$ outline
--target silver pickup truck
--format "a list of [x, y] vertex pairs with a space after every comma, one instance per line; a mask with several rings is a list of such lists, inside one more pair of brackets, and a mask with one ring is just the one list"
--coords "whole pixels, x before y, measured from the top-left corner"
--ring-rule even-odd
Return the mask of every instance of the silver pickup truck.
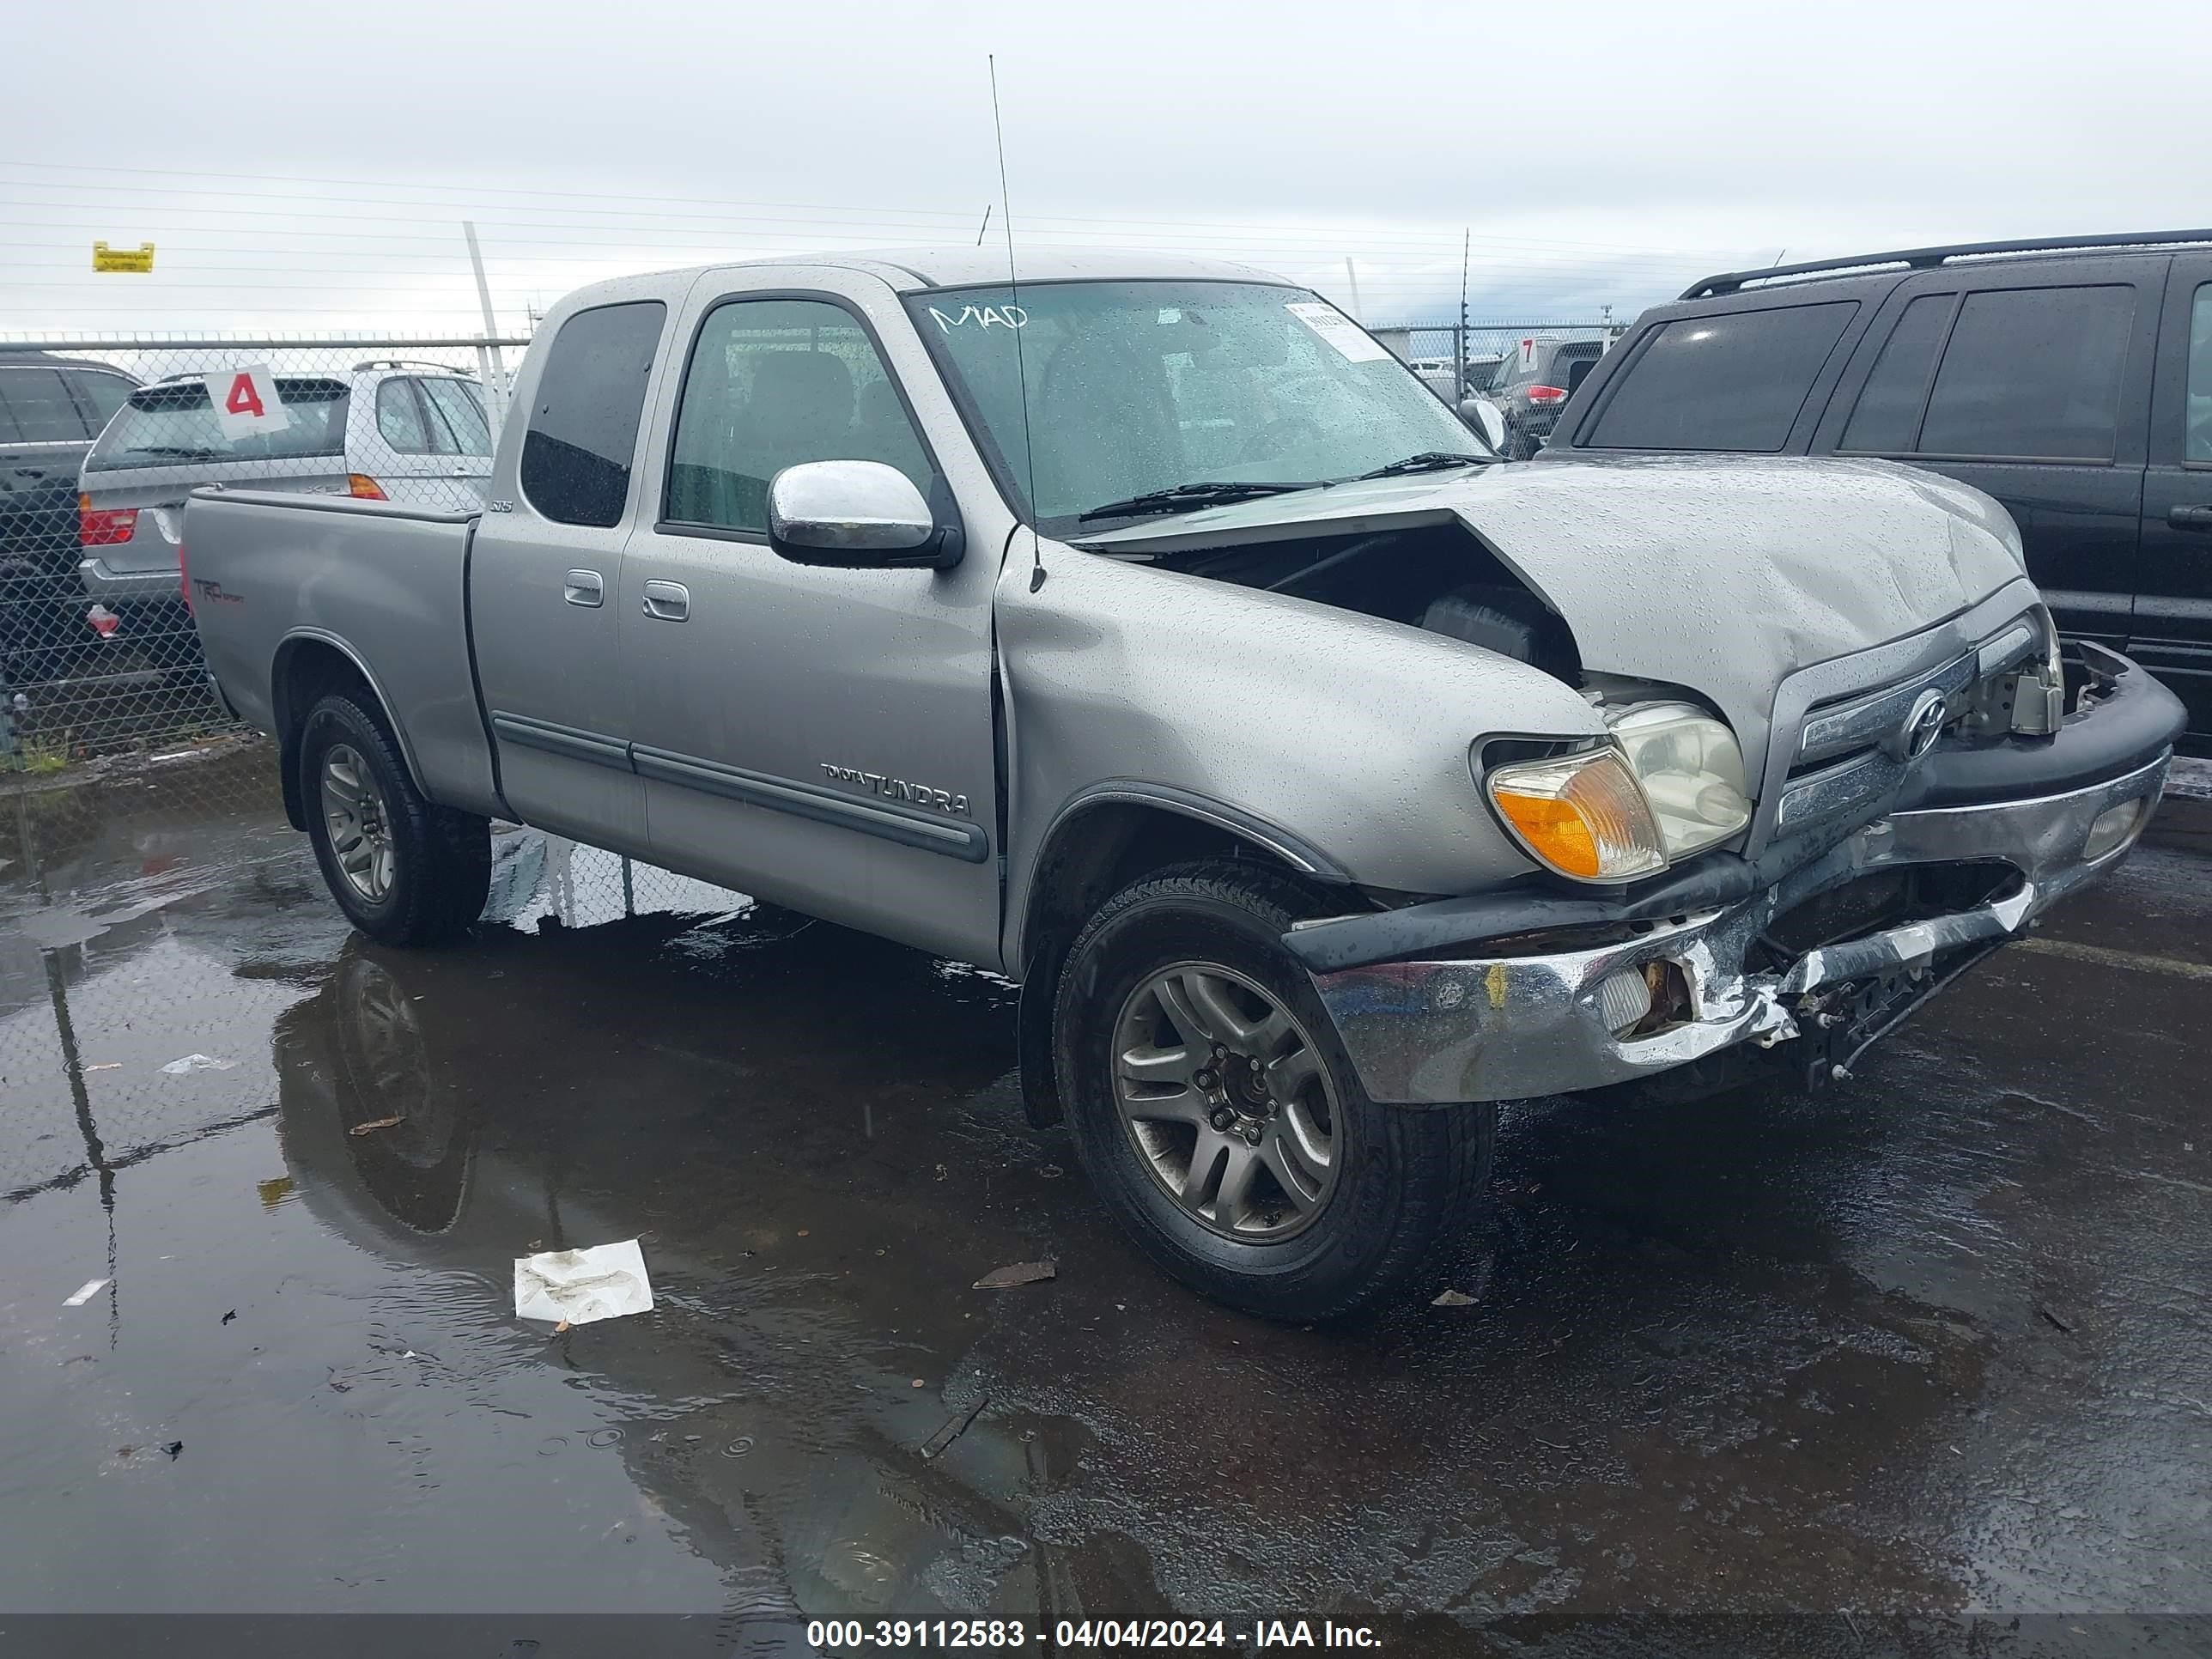
[[1505, 465], [1401, 362], [1315, 294], [1246, 268], [1101, 253], [1029, 257], [1018, 286], [976, 250], [715, 266], [599, 283], [556, 307], [526, 358], [481, 515], [230, 489], [196, 495], [185, 514], [186, 582], [210, 664], [231, 705], [280, 743], [285, 799], [345, 913], [380, 941], [423, 945], [466, 930], [485, 901], [491, 817], [537, 825], [1019, 979], [1024, 1097], [1039, 1125], [1063, 1117], [1097, 1190], [1135, 1241], [1173, 1275], [1237, 1306], [1295, 1321], [1335, 1316], [1405, 1284], [1480, 1199], [1500, 1101], [1659, 1078], [1711, 1088], [1760, 1066], [1832, 1081], [1925, 997], [2130, 849], [2157, 803], [2182, 710], [2152, 678], [2108, 652], [2064, 660], [2005, 513], [1973, 489], [1887, 463], [1650, 459]]

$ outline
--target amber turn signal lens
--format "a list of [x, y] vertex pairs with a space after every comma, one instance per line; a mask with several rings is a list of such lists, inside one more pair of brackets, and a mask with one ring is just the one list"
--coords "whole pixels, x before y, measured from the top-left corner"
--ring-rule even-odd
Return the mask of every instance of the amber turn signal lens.
[[1499, 768], [1489, 775], [1488, 790], [1501, 815], [1522, 844], [1538, 860], [1558, 872], [1582, 881], [1623, 881], [1664, 869], [1668, 860], [1649, 805], [1617, 748], [1607, 747], [1577, 755]]
[[387, 495], [377, 480], [370, 477], [356, 473], [348, 475], [349, 494], [355, 498], [374, 500], [388, 500]]

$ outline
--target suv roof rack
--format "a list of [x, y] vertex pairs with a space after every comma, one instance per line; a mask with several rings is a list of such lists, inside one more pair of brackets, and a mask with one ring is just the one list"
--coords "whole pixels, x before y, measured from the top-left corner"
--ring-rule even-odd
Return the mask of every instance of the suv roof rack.
[[2212, 243], [2212, 228], [1950, 245], [1874, 253], [1841, 258], [1722, 273], [1692, 284], [1679, 297], [1682, 301], [1737, 293], [1749, 284], [1801, 276], [1875, 274], [1879, 267], [1901, 265], [1915, 270], [1937, 268], [1954, 259], [1988, 256]]
[[441, 373], [463, 378], [474, 379], [469, 372], [449, 364], [426, 360], [390, 358], [367, 360], [354, 365], [354, 373], [381, 368], [426, 368], [436, 369]]

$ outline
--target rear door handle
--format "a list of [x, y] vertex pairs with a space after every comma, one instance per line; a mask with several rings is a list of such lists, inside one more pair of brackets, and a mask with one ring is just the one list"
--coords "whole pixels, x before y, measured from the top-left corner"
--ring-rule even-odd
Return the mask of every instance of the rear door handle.
[[568, 570], [564, 577], [563, 597], [568, 605], [595, 609], [604, 604], [605, 581], [599, 572], [580, 568]]
[[688, 590], [683, 584], [654, 579], [643, 584], [643, 612], [647, 617], [679, 622], [688, 618], [690, 599]]
[[2212, 532], [2212, 505], [2177, 505], [2169, 508], [2166, 520], [2171, 527], [2183, 531]]

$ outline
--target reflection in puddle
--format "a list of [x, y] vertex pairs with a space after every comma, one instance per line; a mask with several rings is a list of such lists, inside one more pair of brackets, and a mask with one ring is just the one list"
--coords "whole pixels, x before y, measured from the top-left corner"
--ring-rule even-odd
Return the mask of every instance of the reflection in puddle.
[[711, 1538], [757, 1617], [975, 1614], [1038, 1620], [1048, 1590], [1027, 1531], [1039, 1422], [983, 1410], [927, 1460], [921, 1449], [981, 1401], [961, 1378], [965, 1351], [982, 1330], [963, 1294], [977, 1261], [1024, 1255], [1027, 1243], [978, 1215], [982, 1191], [1024, 1151], [1010, 1072], [1015, 992], [1004, 982], [763, 906], [729, 900], [703, 916], [647, 915], [570, 927], [544, 891], [607, 891], [606, 866], [573, 854], [542, 866], [537, 896], [515, 909], [539, 931], [495, 930], [459, 951], [404, 955], [350, 943], [319, 989], [276, 1021], [281, 1133], [289, 1174], [308, 1209], [361, 1247], [414, 1269], [505, 1276], [515, 1255], [641, 1237], [660, 1310], [556, 1336], [532, 1363], [562, 1366], [630, 1405], [629, 1424], [592, 1437], [708, 1547]]

